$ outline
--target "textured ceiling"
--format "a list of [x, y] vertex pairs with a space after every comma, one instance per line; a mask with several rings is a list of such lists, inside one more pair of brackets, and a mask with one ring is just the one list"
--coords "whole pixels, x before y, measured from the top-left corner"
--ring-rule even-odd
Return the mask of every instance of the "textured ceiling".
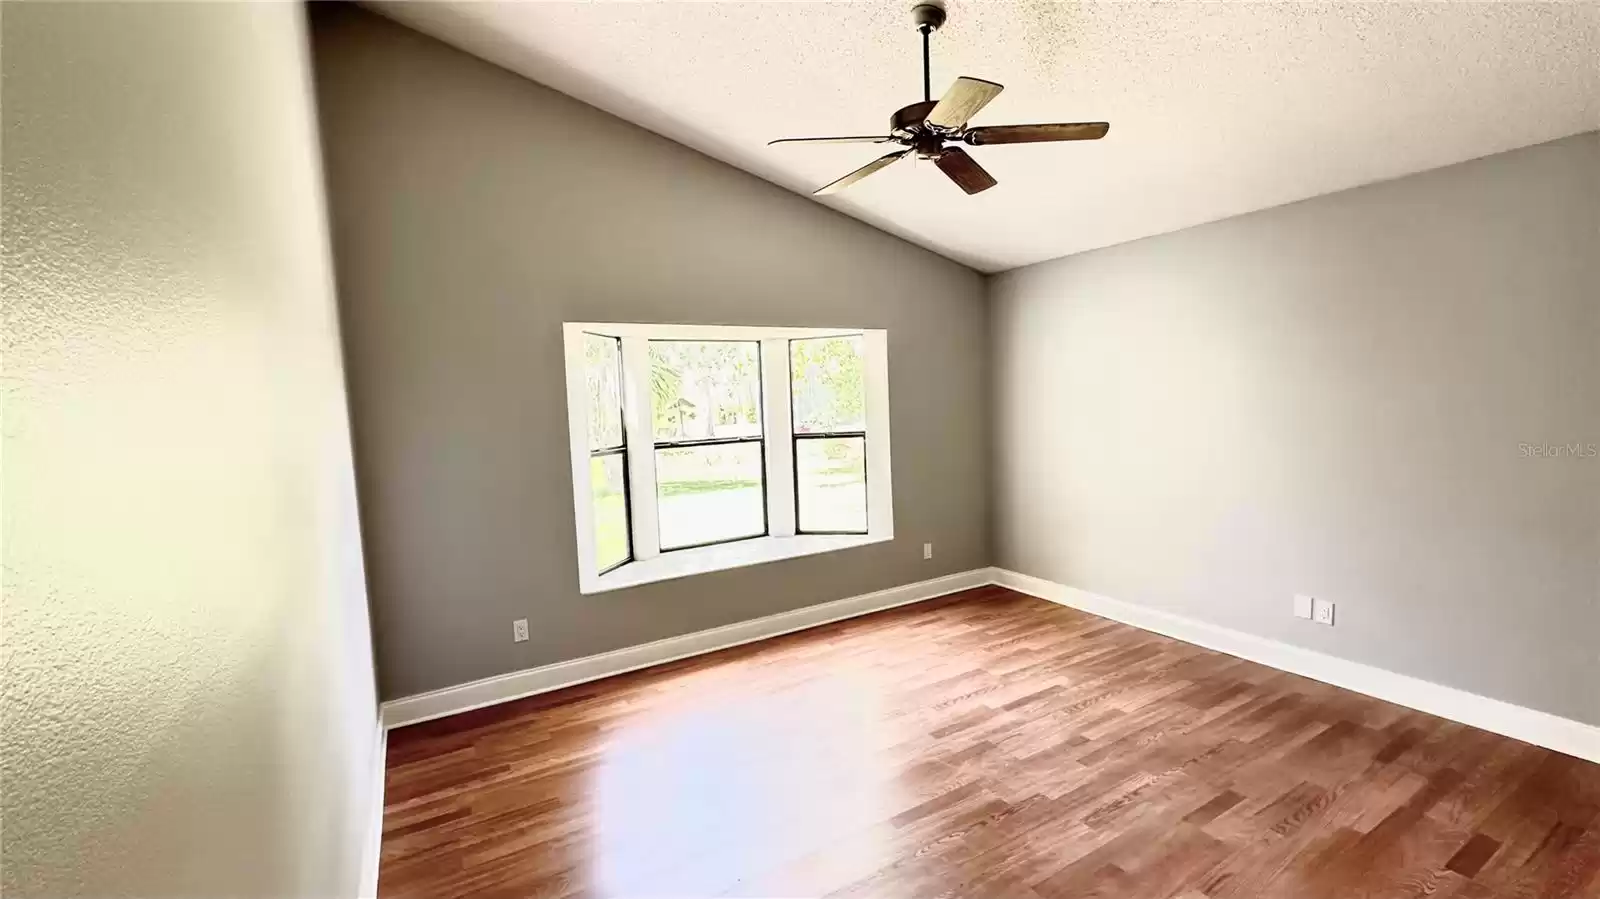
[[[1107, 120], [1113, 128], [1100, 142], [981, 147], [970, 152], [1001, 181], [997, 188], [968, 198], [928, 163], [900, 164], [822, 202], [978, 269], [996, 271], [1600, 128], [1600, 3], [1012, 3], [951, 1], [949, 23], [933, 38], [934, 95], [961, 74], [1005, 83], [1006, 91], [976, 118], [976, 124]], [[771, 181], [805, 193], [887, 151], [876, 145], [766, 147], [779, 136], [881, 133], [892, 109], [921, 99], [919, 38], [911, 26], [908, 3], [744, 2], [656, 3], [374, 3], [375, 8], [402, 22]]]

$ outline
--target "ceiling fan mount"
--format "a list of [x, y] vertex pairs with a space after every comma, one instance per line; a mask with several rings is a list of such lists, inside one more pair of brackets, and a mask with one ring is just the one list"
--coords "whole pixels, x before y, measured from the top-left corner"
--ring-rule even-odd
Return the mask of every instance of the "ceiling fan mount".
[[961, 148], [947, 144], [958, 142], [973, 146], [992, 144], [1095, 140], [1105, 136], [1110, 124], [1103, 122], [968, 127], [969, 120], [1003, 90], [1002, 84], [961, 76], [937, 102], [931, 96], [930, 36], [947, 20], [944, 8], [938, 2], [919, 2], [912, 10], [913, 23], [922, 37], [924, 100], [901, 108], [891, 114], [888, 135], [773, 139], [768, 145], [791, 143], [891, 143], [906, 147], [878, 159], [814, 191], [816, 195], [832, 194], [910, 155], [930, 160], [969, 195], [994, 187], [997, 181]]
[[917, 29], [925, 35], [940, 28], [946, 20], [946, 12], [941, 3], [931, 2], [920, 2], [912, 8], [913, 21]]

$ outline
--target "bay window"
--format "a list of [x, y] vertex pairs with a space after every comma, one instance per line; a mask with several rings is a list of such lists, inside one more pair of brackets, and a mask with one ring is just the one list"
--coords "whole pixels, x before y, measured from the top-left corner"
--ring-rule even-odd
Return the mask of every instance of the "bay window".
[[892, 539], [886, 334], [881, 330], [774, 328], [568, 322], [564, 327], [580, 590], [589, 593]]

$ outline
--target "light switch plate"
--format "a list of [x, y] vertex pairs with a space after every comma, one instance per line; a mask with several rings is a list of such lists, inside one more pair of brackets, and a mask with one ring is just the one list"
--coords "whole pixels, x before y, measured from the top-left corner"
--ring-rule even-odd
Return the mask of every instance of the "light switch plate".
[[1308, 620], [1313, 620], [1313, 610], [1314, 600], [1312, 596], [1301, 594], [1296, 594], [1293, 598], [1293, 610], [1296, 617]]

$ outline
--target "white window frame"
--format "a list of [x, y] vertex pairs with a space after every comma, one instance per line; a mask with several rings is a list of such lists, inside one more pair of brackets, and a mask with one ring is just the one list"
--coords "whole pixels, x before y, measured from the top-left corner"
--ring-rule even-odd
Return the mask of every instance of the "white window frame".
[[[880, 329], [759, 327], [657, 324], [568, 322], [563, 324], [579, 584], [581, 594], [591, 594], [693, 575], [893, 540], [891, 446], [886, 331]], [[763, 435], [768, 533], [764, 536], [662, 553], [659, 543], [655, 454], [648, 357], [650, 340], [713, 340], [760, 341], [761, 348]], [[863, 534], [796, 534], [794, 443], [790, 381], [790, 340], [857, 335], [863, 337], [866, 401], [867, 532]], [[631, 560], [602, 574], [597, 571], [591, 493], [587, 387], [584, 350], [585, 333], [622, 339], [622, 408], [627, 472]]]

